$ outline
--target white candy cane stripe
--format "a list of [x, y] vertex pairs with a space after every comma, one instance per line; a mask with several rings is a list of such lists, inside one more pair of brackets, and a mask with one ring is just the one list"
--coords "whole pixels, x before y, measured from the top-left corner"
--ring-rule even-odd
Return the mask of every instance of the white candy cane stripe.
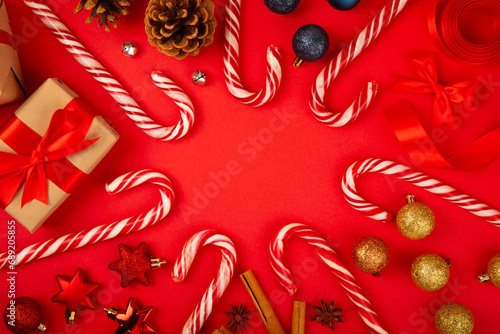
[[283, 264], [284, 250], [284, 242], [293, 237], [298, 237], [303, 239], [316, 248], [316, 252], [320, 257], [328, 266], [339, 280], [341, 285], [345, 290], [347, 295], [356, 306], [361, 317], [364, 323], [368, 326], [371, 333], [385, 334], [389, 333], [381, 326], [376, 313], [372, 308], [368, 299], [364, 296], [360, 287], [357, 283], [354, 277], [339, 259], [336, 253], [325, 239], [316, 231], [303, 224], [295, 224], [285, 225], [277, 234], [270, 244], [270, 254], [272, 267], [280, 284], [286, 291], [289, 295], [293, 295], [297, 290], [291, 271]]
[[391, 22], [397, 15], [407, 4], [410, 0], [391, 0], [367, 27], [352, 41], [348, 47], [344, 49], [321, 71], [312, 87], [309, 103], [316, 119], [328, 126], [335, 127], [340, 127], [355, 121], [369, 106], [376, 95], [378, 90], [378, 83], [372, 81], [368, 83], [357, 98], [346, 111], [338, 113], [328, 110], [325, 104], [325, 94], [329, 87], [336, 78], [342, 69], [349, 65], [364, 49], [368, 47]]
[[265, 86], [258, 92], [249, 92], [243, 85], [240, 77], [239, 52], [240, 28], [241, 0], [229, 0], [226, 10], [225, 17], [226, 21], [225, 26], [225, 39], [224, 70], [227, 86], [232, 95], [242, 103], [254, 107], [259, 107], [271, 101], [279, 88], [281, 82], [282, 72], [280, 63], [281, 55], [277, 47], [270, 45], [267, 51], [267, 73]]
[[34, 13], [51, 31], [55, 36], [73, 56], [101, 85], [123, 109], [128, 117], [142, 130], [147, 134], [152, 137], [159, 140], [166, 141], [182, 138], [189, 130], [193, 126], [194, 120], [194, 109], [190, 100], [184, 92], [172, 81], [160, 72], [154, 72], [152, 75], [154, 81], [157, 86], [163, 89], [166, 94], [173, 99], [176, 104], [181, 108], [181, 119], [175, 126], [164, 126], [159, 124], [147, 115], [132, 97], [125, 89], [112, 75], [89, 51], [73, 34], [51, 8], [39, 0], [24, 0]]
[[470, 196], [457, 190], [456, 189], [411, 168], [391, 161], [373, 158], [356, 162], [350, 166], [344, 175], [342, 181], [342, 187], [345, 199], [356, 210], [373, 219], [386, 222], [391, 220], [392, 216], [391, 212], [371, 203], [367, 202], [365, 199], [358, 195], [356, 184], [360, 176], [367, 173], [379, 173], [392, 176], [415, 185], [435, 194], [483, 219], [488, 222], [500, 228], [500, 212]]
[[222, 260], [216, 278], [211, 282], [209, 287], [205, 292], [200, 303], [196, 307], [190, 316], [183, 329], [182, 334], [194, 334], [199, 332], [203, 325], [210, 315], [215, 305], [220, 299], [232, 278], [237, 257], [233, 242], [226, 236], [219, 234], [212, 230], [206, 230], [195, 234], [190, 238], [184, 246], [181, 254], [175, 264], [172, 274], [172, 278], [177, 282], [182, 282], [185, 278], [199, 249], [204, 246], [209, 245], [218, 246], [222, 253]]
[[[151, 170], [142, 170], [135, 172], [128, 173], [119, 177], [112, 182], [106, 185], [106, 190], [111, 194], [117, 194], [123, 191], [148, 183], [156, 186], [160, 194], [160, 200], [158, 204], [150, 210], [144, 213], [109, 224], [104, 224], [97, 227], [66, 235], [56, 239], [52, 239], [42, 243], [34, 244], [21, 250], [16, 256], [15, 264], [19, 265], [88, 245], [93, 244], [138, 231], [154, 224], [163, 219], [170, 211], [174, 197], [174, 192], [170, 180], [162, 174]], [[0, 269], [4, 268], [8, 266], [8, 254], [4, 253], [0, 255]]]

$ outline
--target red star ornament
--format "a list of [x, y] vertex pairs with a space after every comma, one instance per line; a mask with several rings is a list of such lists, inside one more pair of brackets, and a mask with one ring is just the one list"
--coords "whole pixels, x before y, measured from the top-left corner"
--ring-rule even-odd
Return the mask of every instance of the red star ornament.
[[70, 278], [57, 275], [56, 279], [60, 288], [60, 292], [53, 296], [51, 300], [56, 303], [66, 303], [66, 318], [68, 324], [72, 324], [78, 307], [83, 307], [91, 309], [95, 309], [89, 296], [89, 294], [99, 287], [99, 283], [89, 281], [85, 280], [82, 268], [78, 268], [73, 276]]
[[148, 271], [165, 263], [156, 258], [152, 258], [146, 254], [146, 242], [142, 242], [134, 249], [119, 243], [118, 248], [120, 256], [120, 260], [114, 262], [108, 265], [108, 269], [121, 273], [121, 284], [122, 288], [126, 288], [131, 282], [135, 280], [145, 286], [149, 285]]
[[134, 334], [155, 333], [155, 330], [146, 322], [149, 316], [153, 309], [151, 306], [143, 309], [139, 309], [136, 303], [132, 297], [128, 301], [127, 309], [122, 313], [118, 313], [115, 309], [104, 310], [108, 312], [108, 317], [109, 317], [118, 321], [120, 325], [115, 334]]

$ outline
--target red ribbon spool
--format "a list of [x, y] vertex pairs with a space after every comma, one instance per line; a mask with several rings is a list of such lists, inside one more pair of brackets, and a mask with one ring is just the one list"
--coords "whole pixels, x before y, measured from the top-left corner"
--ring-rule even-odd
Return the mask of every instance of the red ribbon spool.
[[496, 0], [434, 0], [430, 9], [428, 22], [431, 35], [436, 43], [443, 53], [452, 59], [458, 61], [475, 64], [482, 64], [491, 61], [500, 55], [500, 1]]

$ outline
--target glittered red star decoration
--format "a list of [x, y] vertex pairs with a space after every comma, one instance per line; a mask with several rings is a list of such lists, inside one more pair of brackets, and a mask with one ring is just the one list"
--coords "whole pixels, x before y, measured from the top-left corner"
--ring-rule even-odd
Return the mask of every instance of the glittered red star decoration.
[[109, 264], [108, 268], [114, 271], [121, 273], [121, 287], [126, 288], [132, 281], [136, 280], [140, 283], [146, 286], [149, 285], [149, 280], [147, 272], [152, 269], [151, 261], [151, 257], [146, 255], [146, 242], [141, 242], [135, 249], [128, 247], [123, 244], [119, 244], [118, 248], [120, 256], [120, 260], [114, 262]]
[[66, 315], [69, 323], [71, 324], [75, 313], [79, 307], [83, 307], [91, 309], [95, 309], [89, 296], [90, 293], [99, 287], [99, 283], [89, 281], [85, 280], [82, 268], [78, 268], [73, 276], [70, 278], [57, 275], [56, 278], [61, 291], [52, 297], [52, 302], [61, 303], [66, 303]]
[[147, 319], [154, 308], [152, 306], [139, 310], [137, 305], [133, 298], [130, 298], [125, 312], [116, 314], [115, 319], [121, 324], [115, 334], [136, 334], [151, 333], [155, 333], [155, 330], [147, 323]]

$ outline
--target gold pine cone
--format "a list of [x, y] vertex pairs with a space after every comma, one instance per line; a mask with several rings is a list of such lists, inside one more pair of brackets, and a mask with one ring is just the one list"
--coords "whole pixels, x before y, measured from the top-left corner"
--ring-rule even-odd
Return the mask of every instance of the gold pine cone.
[[161, 52], [177, 59], [183, 59], [189, 55], [196, 56], [199, 52], [201, 47], [210, 45], [212, 43], [216, 25], [216, 20], [214, 16], [215, 10], [215, 6], [211, 0], [150, 0], [146, 10], [145, 27], [149, 42]]

